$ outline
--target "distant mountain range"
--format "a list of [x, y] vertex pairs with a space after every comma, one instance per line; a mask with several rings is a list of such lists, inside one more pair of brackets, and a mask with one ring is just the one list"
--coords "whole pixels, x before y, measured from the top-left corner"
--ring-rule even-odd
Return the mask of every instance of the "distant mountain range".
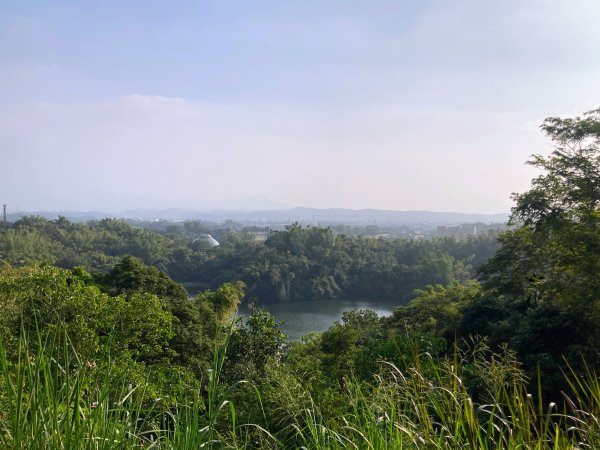
[[298, 222], [303, 224], [324, 225], [338, 224], [361, 225], [426, 224], [445, 225], [455, 225], [469, 223], [505, 223], [510, 215], [506, 213], [492, 214], [475, 214], [451, 212], [419, 211], [403, 211], [372, 209], [362, 209], [358, 210], [338, 208], [323, 209], [299, 207], [288, 209], [277, 209], [257, 211], [231, 210], [216, 210], [206, 211], [182, 209], [136, 209], [128, 210], [117, 213], [109, 213], [93, 211], [45, 211], [23, 212], [8, 215], [8, 219], [12, 221], [27, 215], [37, 215], [50, 219], [55, 219], [62, 216], [74, 221], [97, 220], [108, 217], [142, 220], [169, 220], [173, 221], [192, 220], [201, 220], [217, 222], [223, 222], [229, 220], [253, 224], [287, 223]]

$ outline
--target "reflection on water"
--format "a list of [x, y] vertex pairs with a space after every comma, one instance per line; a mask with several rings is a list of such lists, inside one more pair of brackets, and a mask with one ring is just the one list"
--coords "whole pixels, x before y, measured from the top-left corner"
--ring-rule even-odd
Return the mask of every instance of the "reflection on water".
[[[290, 341], [299, 340], [302, 336], [311, 332], [325, 331], [336, 321], [340, 320], [343, 312], [355, 309], [370, 309], [375, 311], [379, 316], [390, 315], [393, 309], [398, 303], [385, 303], [373, 301], [336, 299], [334, 300], [321, 300], [261, 305], [261, 308], [271, 313], [278, 322], [284, 322], [281, 326], [282, 331], [287, 334]], [[239, 315], [247, 316], [251, 313], [248, 305], [244, 303], [240, 306]]]

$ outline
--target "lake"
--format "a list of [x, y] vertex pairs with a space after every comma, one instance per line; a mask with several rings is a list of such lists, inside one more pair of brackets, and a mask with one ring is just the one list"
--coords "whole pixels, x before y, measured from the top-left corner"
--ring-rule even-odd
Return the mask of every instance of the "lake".
[[[283, 322], [281, 329], [288, 336], [288, 341], [296, 341], [306, 334], [313, 332], [321, 332], [326, 330], [337, 321], [341, 320], [343, 312], [355, 309], [370, 309], [374, 311], [380, 316], [390, 315], [395, 307], [403, 303], [396, 301], [383, 301], [359, 299], [325, 299], [258, 305], [263, 309], [271, 313], [278, 322]], [[195, 296], [198, 292], [209, 288], [205, 283], [183, 283], [190, 296]], [[247, 317], [252, 312], [245, 301], [239, 308], [238, 315]]]
[[[343, 312], [355, 309], [370, 309], [376, 312], [379, 316], [390, 315], [394, 307], [400, 304], [399, 302], [381, 302], [361, 300], [337, 299], [329, 299], [327, 300], [318, 300], [260, 305], [261, 308], [271, 313], [278, 322], [284, 322], [281, 326], [282, 331], [288, 335], [288, 340], [293, 341], [299, 340], [302, 336], [311, 332], [323, 332], [341, 318]], [[242, 316], [249, 316], [250, 310], [245, 303], [240, 306], [238, 314]]]

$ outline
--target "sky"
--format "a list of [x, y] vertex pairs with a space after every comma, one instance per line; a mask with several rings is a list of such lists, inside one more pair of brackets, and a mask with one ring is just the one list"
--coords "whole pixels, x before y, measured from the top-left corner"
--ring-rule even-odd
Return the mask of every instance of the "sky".
[[509, 212], [512, 193], [527, 190], [535, 170], [524, 164], [533, 153], [549, 154], [553, 147], [538, 129], [545, 116], [573, 116], [600, 107], [600, 0], [397, 0], [175, 1], [139, 0], [67, 1], [5, 0], [0, 3], [0, 199], [10, 210], [90, 210], [113, 211], [135, 208], [169, 208], [208, 209], [242, 207], [249, 209], [291, 206], [425, 210], [485, 213]]

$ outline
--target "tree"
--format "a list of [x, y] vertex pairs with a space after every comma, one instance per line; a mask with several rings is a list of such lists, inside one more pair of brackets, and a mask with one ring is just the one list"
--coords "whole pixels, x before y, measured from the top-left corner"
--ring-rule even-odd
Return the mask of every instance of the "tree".
[[64, 352], [67, 347], [75, 351], [78, 356], [70, 359], [75, 365], [83, 361], [93, 361], [103, 352], [109, 351], [116, 371], [128, 382], [143, 373], [149, 365], [159, 365], [170, 359], [173, 353], [169, 346], [173, 334], [172, 323], [173, 317], [167, 309], [163, 300], [150, 293], [135, 293], [127, 298], [121, 295], [111, 296], [103, 292], [96, 286], [88, 284], [92, 277], [81, 269], [70, 271], [53, 267], [26, 267], [14, 269], [7, 266], [0, 270], [0, 308], [3, 312], [0, 322], [0, 338], [7, 349], [9, 357], [18, 356], [18, 350], [14, 346], [20, 335], [35, 341], [38, 331], [43, 342], [62, 341], [66, 334], [70, 345], [54, 345], [55, 352]]
[[519, 295], [535, 302], [559, 298], [565, 301], [594, 301], [600, 293], [600, 234], [598, 230], [600, 221], [600, 109], [572, 119], [549, 118], [545, 120], [541, 127], [556, 144], [555, 150], [548, 156], [534, 155], [528, 163], [545, 171], [532, 181], [532, 189], [522, 194], [513, 194], [517, 204], [512, 210], [511, 223], [518, 228], [504, 234], [501, 238], [503, 248], [480, 270], [487, 286], [512, 295]]
[[249, 379], [257, 381], [260, 377], [264, 376], [267, 365], [270, 361], [277, 361], [282, 347], [286, 339], [286, 335], [280, 331], [279, 324], [269, 312], [255, 309], [245, 322], [236, 328], [229, 341], [228, 354], [228, 363], [226, 370], [228, 376], [233, 382], [242, 379]]
[[429, 285], [422, 289], [415, 290], [415, 298], [406, 305], [398, 306], [388, 320], [388, 326], [400, 331], [410, 330], [419, 333], [431, 333], [445, 338], [449, 343], [453, 341], [460, 324], [464, 308], [477, 298], [480, 292], [480, 287], [478, 283], [471, 281], [464, 284], [455, 281], [445, 286], [441, 285]]
[[502, 247], [480, 270], [483, 286], [483, 294], [479, 301], [472, 303], [465, 311], [462, 327], [464, 332], [474, 332], [489, 335], [493, 343], [508, 342], [520, 355], [532, 374], [538, 365], [550, 374], [560, 373], [557, 369], [565, 355], [575, 364], [580, 354], [587, 355], [589, 361], [597, 361], [595, 348], [600, 347], [600, 111], [595, 109], [579, 117], [565, 119], [550, 117], [540, 126], [556, 146], [549, 156], [533, 155], [529, 163], [543, 171], [541, 175], [533, 179], [531, 189], [523, 194], [513, 194], [516, 204], [512, 211], [510, 222], [514, 228], [500, 236]]
[[546, 171], [532, 181], [532, 188], [524, 194], [515, 194], [516, 205], [513, 209], [512, 222], [534, 227], [539, 230], [548, 224], [551, 227], [561, 221], [580, 221], [590, 216], [596, 216], [600, 200], [600, 109], [585, 113], [583, 117], [562, 119], [550, 116], [540, 127], [557, 146], [550, 156], [533, 155], [528, 164]]
[[145, 265], [140, 259], [130, 256], [124, 256], [107, 275], [99, 274], [97, 279], [104, 289], [113, 295], [122, 295], [131, 303], [137, 300], [136, 307], [144, 309], [139, 303], [139, 294], [153, 294], [162, 300], [168, 310], [173, 316], [172, 326], [174, 333], [170, 342], [170, 347], [175, 353], [173, 360], [178, 363], [193, 370], [199, 376], [204, 375], [211, 363], [214, 340], [220, 338], [219, 333], [223, 327], [230, 323], [244, 295], [244, 283], [225, 283], [214, 291], [201, 292], [195, 299], [190, 299], [182, 286], [169, 278], [167, 274], [154, 267]]

